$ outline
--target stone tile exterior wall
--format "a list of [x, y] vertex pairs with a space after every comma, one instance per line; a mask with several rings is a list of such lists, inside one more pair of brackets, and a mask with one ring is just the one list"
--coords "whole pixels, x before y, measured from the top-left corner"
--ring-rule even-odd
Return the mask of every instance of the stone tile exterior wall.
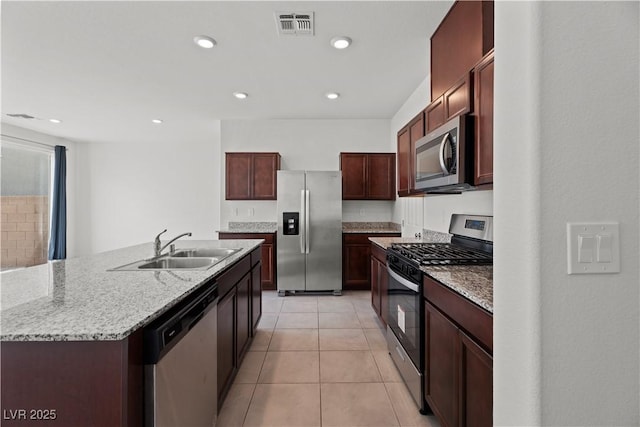
[[49, 231], [49, 196], [1, 196], [0, 203], [1, 224], [0, 229], [1, 234], [0, 251], [0, 263], [2, 269], [31, 266], [47, 262]]

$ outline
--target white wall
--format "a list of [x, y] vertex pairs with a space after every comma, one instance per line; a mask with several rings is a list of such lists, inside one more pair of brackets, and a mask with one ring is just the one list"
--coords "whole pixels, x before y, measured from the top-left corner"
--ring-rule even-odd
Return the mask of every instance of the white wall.
[[151, 242], [156, 234], [166, 228], [168, 232], [162, 238], [167, 239], [183, 232], [191, 231], [194, 239], [215, 239], [215, 231], [219, 228], [220, 172], [220, 137], [219, 122], [214, 121], [209, 128], [170, 142], [140, 143], [94, 143], [77, 145], [78, 180], [78, 218], [79, 254], [87, 254], [109, 250], [140, 243]]
[[72, 141], [46, 134], [3, 123], [1, 123], [1, 130], [3, 135], [7, 135], [11, 137], [20, 138], [53, 146], [58, 145], [63, 145], [68, 148], [66, 152], [67, 172], [66, 187], [67, 195], [67, 258], [76, 257], [78, 253], [78, 241], [79, 237], [77, 229], [77, 220], [78, 216], [77, 207], [77, 156], [76, 143]]
[[[495, 135], [495, 178], [494, 353], [494, 424], [499, 425], [640, 425], [640, 357], [639, 228], [640, 162], [639, 11], [638, 2], [496, 2]], [[604, 221], [619, 221], [621, 233], [621, 270], [619, 274], [569, 276], [566, 272], [566, 223], [570, 221]]]
[[[340, 170], [339, 152], [392, 152], [386, 135], [389, 135], [389, 120], [383, 119], [355, 120], [296, 120], [274, 119], [272, 120], [226, 120], [221, 123], [222, 156], [220, 164], [224, 175], [224, 152], [243, 151], [272, 151], [281, 153], [281, 170]], [[276, 201], [230, 201], [222, 200], [221, 213], [221, 224], [224, 228], [229, 221], [276, 221]], [[343, 221], [391, 221], [394, 202], [367, 201], [343, 203]], [[220, 183], [220, 191], [224, 200], [224, 182]]]

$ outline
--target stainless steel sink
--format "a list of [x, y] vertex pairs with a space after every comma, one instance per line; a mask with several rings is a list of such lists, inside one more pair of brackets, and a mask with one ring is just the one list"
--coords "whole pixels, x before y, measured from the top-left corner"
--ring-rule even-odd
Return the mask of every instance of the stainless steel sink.
[[213, 257], [223, 259], [241, 250], [241, 249], [213, 248], [195, 248], [193, 249], [178, 249], [169, 256], [174, 257], [187, 258], [206, 257]]
[[141, 260], [111, 269], [108, 271], [139, 271], [186, 270], [205, 270], [219, 263], [228, 257], [242, 250], [241, 248], [237, 249], [219, 248], [191, 248], [187, 249], [177, 249], [175, 252], [151, 259]]
[[216, 264], [222, 260], [218, 258], [178, 258], [168, 257], [151, 261], [138, 266], [136, 267], [139, 269], [192, 269], [196, 268], [209, 267]]

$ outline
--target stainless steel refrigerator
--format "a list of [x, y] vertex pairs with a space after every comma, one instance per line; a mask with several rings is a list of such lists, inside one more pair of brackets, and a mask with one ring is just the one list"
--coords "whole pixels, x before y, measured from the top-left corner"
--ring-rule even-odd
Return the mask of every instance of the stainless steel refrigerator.
[[277, 208], [278, 222], [277, 245], [277, 287], [279, 296], [284, 296], [287, 291], [332, 291], [336, 295], [340, 295], [342, 288], [342, 180], [340, 171], [277, 171]]

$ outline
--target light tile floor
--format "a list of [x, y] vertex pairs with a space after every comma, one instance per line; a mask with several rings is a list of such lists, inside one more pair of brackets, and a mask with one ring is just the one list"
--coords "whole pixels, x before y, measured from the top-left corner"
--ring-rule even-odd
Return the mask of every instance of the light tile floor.
[[386, 349], [386, 342], [383, 329], [370, 305], [370, 292], [345, 291], [342, 296], [323, 295], [317, 296], [298, 295], [279, 297], [275, 291], [263, 292], [263, 314], [250, 349], [244, 359], [234, 383], [219, 414], [217, 426], [275, 426], [279, 427], [328, 426], [344, 427], [367, 426], [421, 426], [440, 427], [434, 416], [422, 416], [403, 383]]

